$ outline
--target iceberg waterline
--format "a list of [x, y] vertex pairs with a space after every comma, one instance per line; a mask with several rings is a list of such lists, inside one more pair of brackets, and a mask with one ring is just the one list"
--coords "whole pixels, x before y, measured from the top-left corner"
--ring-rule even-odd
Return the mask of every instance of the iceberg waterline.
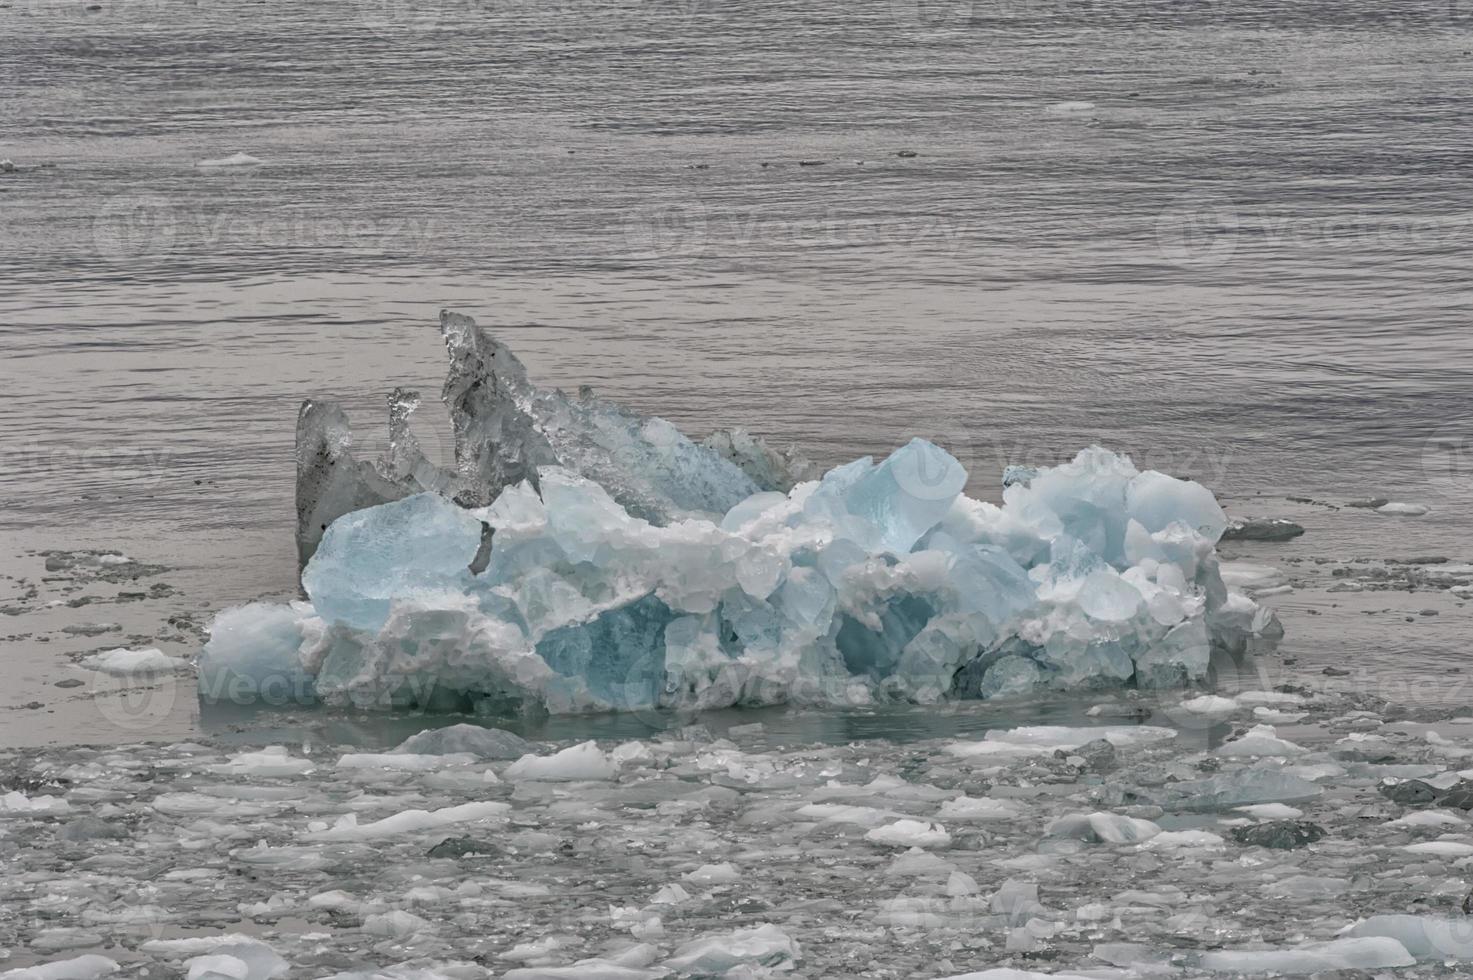
[[401, 391], [391, 401], [391, 454], [375, 465], [352, 460], [346, 420], [334, 406], [307, 403], [299, 424], [299, 507], [305, 604], [254, 604], [221, 613], [199, 662], [205, 697], [246, 700], [275, 691], [304, 692], [328, 703], [496, 712], [536, 707], [556, 713], [790, 703], [844, 705], [1017, 694], [1041, 688], [1189, 685], [1205, 679], [1214, 647], [1236, 653], [1275, 642], [1282, 632], [1271, 613], [1223, 585], [1214, 548], [1228, 521], [1207, 488], [1134, 466], [1127, 457], [1091, 447], [1060, 467], [1009, 471], [1001, 507], [965, 496], [965, 469], [941, 447], [916, 439], [878, 463], [867, 456], [810, 480], [807, 463], [737, 431], [696, 444], [663, 419], [639, 417], [582, 392], [577, 399], [533, 386], [515, 357], [462, 316], [446, 313], [441, 321], [452, 361], [444, 395], [456, 430], [455, 470], [429, 464], [414, 446], [405, 422], [418, 397]]

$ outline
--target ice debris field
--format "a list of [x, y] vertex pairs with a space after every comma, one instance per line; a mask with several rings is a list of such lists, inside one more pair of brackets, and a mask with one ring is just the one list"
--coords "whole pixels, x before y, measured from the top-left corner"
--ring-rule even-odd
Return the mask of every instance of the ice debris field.
[[[638, 980], [682, 977], [1119, 978], [1317, 975], [1324, 977], [1462, 977], [1473, 969], [1473, 926], [1462, 910], [1473, 853], [1473, 717], [1426, 723], [1394, 719], [1384, 705], [1342, 694], [1247, 691], [1205, 704], [1129, 691], [1098, 703], [1094, 727], [1037, 726], [994, 730], [979, 738], [790, 745], [757, 722], [718, 732], [699, 724], [631, 742], [542, 743], [467, 724], [429, 730], [378, 752], [319, 741], [263, 748], [200, 742], [8, 752], [0, 761], [7, 789], [0, 797], [1, 976], [11, 980], [125, 977], [260, 980], [279, 977]], [[1271, 712], [1295, 716], [1294, 734], [1260, 721]], [[1155, 711], [1146, 725], [1116, 722]]]
[[372, 463], [353, 459], [348, 421], [334, 405], [304, 404], [298, 431], [299, 545], [307, 603], [246, 605], [219, 614], [199, 662], [200, 689], [206, 700], [316, 700], [341, 705], [498, 713], [533, 709], [555, 713], [790, 704], [827, 706], [995, 697], [1050, 689], [1186, 686], [1204, 680], [1214, 649], [1235, 654], [1274, 644], [1283, 631], [1270, 611], [1224, 585], [1214, 547], [1229, 522], [1206, 487], [1133, 466], [1129, 459], [1095, 447], [1052, 469], [1009, 469], [1001, 507], [965, 496], [966, 471], [944, 448], [916, 439], [879, 462], [866, 457], [823, 473], [739, 430], [719, 432], [698, 445], [662, 419], [635, 416], [584, 391], [575, 397], [533, 386], [516, 357], [465, 317], [447, 312], [441, 322], [452, 365], [443, 392], [455, 433], [455, 467], [447, 470], [423, 457], [408, 427], [419, 396], [398, 390], [391, 399], [389, 455]]

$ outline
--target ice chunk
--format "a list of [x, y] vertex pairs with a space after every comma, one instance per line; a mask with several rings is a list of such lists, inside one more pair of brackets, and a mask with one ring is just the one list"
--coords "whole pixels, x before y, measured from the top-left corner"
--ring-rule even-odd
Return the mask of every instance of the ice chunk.
[[169, 656], [156, 648], [129, 649], [119, 648], [84, 658], [82, 666], [115, 676], [149, 675], [172, 672], [188, 665], [186, 660]]
[[961, 796], [943, 803], [939, 809], [938, 816], [944, 819], [960, 821], [1004, 821], [1013, 820], [1024, 815], [1028, 811], [1020, 804], [1010, 800]]
[[658, 980], [669, 975], [666, 970], [631, 967], [604, 959], [595, 958], [560, 967], [550, 966], [528, 967], [512, 969], [503, 974], [504, 980]]
[[243, 152], [238, 152], [227, 157], [203, 159], [197, 162], [196, 166], [203, 169], [220, 168], [247, 167], [259, 166], [264, 161]]
[[1430, 915], [1385, 914], [1372, 916], [1347, 928], [1343, 934], [1351, 938], [1381, 937], [1397, 942], [1412, 956], [1419, 960], [1443, 961], [1450, 960], [1473, 961], [1473, 932], [1466, 918], [1449, 918]]
[[119, 967], [118, 962], [97, 954], [88, 954], [68, 959], [0, 972], [0, 980], [93, 980], [115, 972]]
[[1207, 778], [1168, 784], [1155, 794], [1158, 803], [1169, 808], [1200, 811], [1217, 811], [1248, 805], [1298, 802], [1312, 799], [1323, 792], [1314, 783], [1295, 775], [1274, 770], [1254, 768], [1221, 774]]
[[397, 753], [454, 755], [467, 754], [486, 759], [514, 760], [531, 753], [531, 745], [523, 738], [503, 729], [469, 724], [458, 724], [440, 728], [428, 729], [410, 737], [393, 750]]
[[242, 960], [227, 954], [207, 954], [202, 956], [194, 957], [186, 961], [187, 972], [186, 980], [245, 980], [249, 975], [249, 966]]
[[210, 636], [198, 659], [199, 687], [202, 697], [211, 702], [246, 703], [259, 700], [274, 704], [312, 701], [314, 696], [314, 679], [304, 668], [299, 652], [304, 642], [304, 622], [311, 614], [311, 608], [258, 602], [227, 609], [217, 615], [210, 627]]
[[1161, 828], [1151, 821], [1103, 812], [1096, 812], [1087, 814], [1069, 814], [1056, 819], [1048, 825], [1045, 832], [1048, 836], [1073, 838], [1093, 843], [1128, 843], [1145, 841], [1161, 833]]
[[1286, 756], [1295, 756], [1304, 754], [1307, 750], [1300, 746], [1278, 737], [1274, 728], [1270, 725], [1260, 724], [1250, 729], [1239, 738], [1226, 742], [1217, 748], [1213, 753], [1219, 757]]
[[1230, 522], [1223, 534], [1221, 540], [1271, 541], [1276, 542], [1291, 540], [1305, 533], [1305, 529], [1300, 525], [1287, 519], [1279, 518], [1254, 518], [1234, 520]]
[[407, 810], [368, 824], [358, 824], [355, 815], [349, 814], [329, 829], [308, 833], [304, 839], [311, 841], [356, 841], [395, 837], [458, 824], [487, 821], [503, 823], [510, 808], [509, 804], [492, 801], [467, 803], [429, 811], [418, 809]]
[[686, 874], [685, 879], [693, 884], [705, 886], [711, 885], [732, 884], [740, 881], [740, 874], [732, 863], [726, 862], [718, 865], [704, 865]]
[[902, 819], [888, 825], [869, 830], [864, 839], [880, 844], [897, 847], [945, 848], [951, 844], [951, 836], [940, 823], [907, 819]]
[[1204, 953], [1200, 959], [1200, 967], [1213, 971], [1241, 973], [1260, 976], [1271, 973], [1306, 974], [1322, 971], [1378, 969], [1413, 965], [1415, 961], [1401, 943], [1392, 938], [1350, 938], [1286, 948], [1262, 950], [1223, 950]]
[[360, 629], [379, 629], [386, 620], [393, 600], [452, 601], [463, 594], [471, 582], [470, 565], [480, 546], [481, 522], [470, 513], [436, 493], [421, 493], [395, 502], [345, 515], [328, 528], [302, 575], [302, 584], [319, 616]]
[[1376, 508], [1378, 513], [1394, 516], [1423, 516], [1430, 512], [1430, 508], [1425, 505], [1403, 502], [1393, 501]]
[[1069, 727], [1065, 726], [1026, 726], [989, 731], [981, 742], [960, 742], [947, 746], [946, 751], [962, 758], [1001, 756], [1051, 755], [1057, 749], [1072, 750], [1100, 738], [1121, 749], [1175, 739], [1177, 730], [1160, 726], [1126, 726]]
[[952, 975], [939, 980], [1092, 980], [1079, 974], [1065, 973], [1047, 973], [1009, 968], [995, 968], [976, 972]]
[[1204, 695], [1180, 701], [1178, 708], [1194, 715], [1227, 715], [1239, 710], [1239, 705], [1232, 699], [1214, 695]]
[[366, 934], [396, 938], [402, 938], [424, 933], [433, 933], [434, 929], [431, 923], [424, 918], [403, 910], [392, 910], [385, 913], [368, 915], [363, 919], [362, 929]]
[[225, 775], [239, 776], [281, 777], [304, 774], [316, 768], [316, 764], [310, 759], [291, 756], [284, 746], [272, 746], [258, 751], [248, 751], [236, 754], [225, 763], [211, 766], [210, 771]]
[[396, 752], [392, 753], [350, 753], [340, 756], [336, 764], [338, 769], [386, 769], [421, 772], [452, 765], [467, 765], [475, 762], [477, 757], [470, 754], [416, 754]]
[[789, 969], [802, 958], [798, 944], [773, 924], [763, 923], [753, 927], [737, 930], [732, 933], [701, 938], [679, 947], [673, 956], [664, 962], [664, 967], [698, 976], [720, 976], [739, 967], [766, 968], [770, 970]]
[[618, 778], [618, 769], [592, 740], [563, 750], [550, 757], [526, 755], [510, 766], [503, 775], [509, 781], [545, 781], [556, 782], [613, 780]]
[[195, 975], [196, 965], [204, 961], [197, 976], [202, 978], [211, 975], [205, 971], [212, 967], [218, 967], [237, 972], [243, 967], [244, 973], [235, 972], [218, 974], [236, 980], [268, 980], [286, 975], [291, 965], [269, 945], [261, 940], [241, 934], [233, 933], [219, 936], [203, 936], [169, 940], [150, 940], [142, 944], [141, 951], [157, 956], [186, 958], [190, 975]]

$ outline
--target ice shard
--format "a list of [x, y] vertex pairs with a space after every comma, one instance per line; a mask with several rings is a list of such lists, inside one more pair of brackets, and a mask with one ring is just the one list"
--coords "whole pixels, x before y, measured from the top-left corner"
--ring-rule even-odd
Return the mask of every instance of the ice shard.
[[397, 388], [390, 398], [390, 451], [373, 463], [353, 457], [351, 428], [339, 406], [310, 400], [302, 406], [297, 429], [298, 556], [304, 569], [330, 523], [347, 513], [428, 491], [447, 497], [466, 507], [486, 507], [507, 487], [526, 482], [537, 489], [541, 467], [557, 466], [596, 482], [633, 515], [661, 525], [688, 517], [718, 518], [759, 489], [786, 492], [799, 480], [812, 476], [812, 465], [793, 452], [779, 452], [742, 430], [721, 431], [698, 445], [663, 418], [638, 416], [585, 391], [574, 397], [533, 384], [518, 357], [465, 316], [445, 311], [439, 324], [451, 363], [442, 393], [454, 433], [454, 466], [446, 469], [423, 456], [408, 425], [419, 394]]
[[398, 494], [332, 520], [302, 576], [309, 603], [275, 610], [270, 630], [241, 628], [260, 606], [223, 613], [203, 659], [263, 686], [270, 671], [302, 674], [319, 700], [342, 704], [499, 712], [530, 708], [566, 712], [796, 703], [825, 705], [1014, 696], [1057, 688], [1190, 685], [1204, 681], [1213, 649], [1237, 652], [1272, 644], [1281, 632], [1272, 613], [1224, 585], [1214, 547], [1228, 522], [1209, 491], [1194, 483], [1135, 468], [1129, 459], [1097, 447], [1007, 482], [1001, 507], [964, 496], [965, 470], [944, 448], [916, 439], [878, 462], [866, 457], [805, 480], [798, 461], [733, 433], [698, 446], [662, 420], [643, 418], [593, 398], [535, 388], [513, 355], [460, 316], [443, 319], [453, 365], [445, 396], [456, 424], [456, 470], [427, 464], [406, 436], [411, 397], [397, 396], [390, 456], [371, 468], [352, 460], [340, 416], [318, 408], [313, 437], [339, 460], [324, 481], [332, 506]]

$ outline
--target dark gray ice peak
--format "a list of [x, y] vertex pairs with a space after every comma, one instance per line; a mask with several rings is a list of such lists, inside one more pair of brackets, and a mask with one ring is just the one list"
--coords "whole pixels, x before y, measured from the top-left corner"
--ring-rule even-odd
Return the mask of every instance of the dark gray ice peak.
[[536, 467], [557, 463], [556, 456], [533, 415], [535, 389], [526, 376], [525, 368], [508, 348], [485, 335], [469, 317], [447, 311], [441, 313], [441, 329], [451, 362], [442, 395], [451, 417], [455, 440], [455, 462], [460, 475], [467, 479], [465, 505], [486, 506], [506, 486], [528, 480], [537, 485]]
[[488, 506], [505, 488], [525, 481], [537, 488], [540, 467], [556, 465], [596, 482], [631, 514], [661, 526], [689, 516], [719, 517], [752, 494], [764, 490], [788, 491], [797, 481], [817, 476], [811, 464], [792, 451], [778, 452], [741, 429], [718, 433], [699, 445], [662, 418], [640, 416], [598, 398], [585, 386], [576, 397], [536, 386], [511, 350], [479, 328], [471, 318], [445, 310], [439, 320], [450, 363], [442, 393], [454, 434], [454, 466], [450, 470], [425, 457], [409, 425], [420, 402], [420, 393], [397, 387], [389, 397], [389, 451], [373, 463], [353, 458], [351, 428], [342, 410], [331, 402], [304, 402], [297, 429], [298, 552], [302, 567], [315, 551], [327, 524], [346, 513], [430, 490], [469, 508]]
[[298, 567], [304, 567], [315, 551], [325, 530], [332, 522], [346, 513], [400, 499], [416, 491], [405, 481], [397, 481], [385, 475], [376, 466], [355, 458], [352, 452], [352, 430], [346, 415], [335, 402], [308, 400], [303, 402], [299, 413], [296, 436], [297, 479], [296, 484]]

